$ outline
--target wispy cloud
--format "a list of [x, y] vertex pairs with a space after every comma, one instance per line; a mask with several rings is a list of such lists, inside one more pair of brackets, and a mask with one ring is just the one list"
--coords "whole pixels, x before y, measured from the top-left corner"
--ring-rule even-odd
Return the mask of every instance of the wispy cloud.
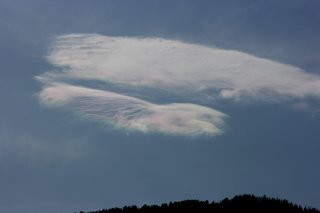
[[154, 38], [111, 37], [98, 35], [71, 35], [59, 36], [53, 44], [47, 58], [52, 64], [62, 69], [60, 73], [46, 73], [53, 78], [70, 78], [105, 81], [105, 82], [135, 87], [151, 87], [159, 89], [165, 89], [178, 94], [187, 93], [191, 95], [195, 93], [207, 93], [211, 96], [227, 99], [235, 99], [239, 100], [247, 98], [259, 100], [271, 101], [287, 98], [302, 98], [308, 96], [320, 97], [320, 76], [307, 73], [296, 67], [260, 58], [237, 51], [220, 49], [193, 44], [189, 44], [178, 41]]
[[[158, 105], [133, 97], [118, 94], [119, 91], [108, 91], [89, 88], [78, 82], [89, 81], [99, 81], [140, 92], [136, 97], [148, 97], [147, 88], [151, 88], [155, 91], [166, 91], [181, 98], [186, 102], [202, 98], [201, 103], [210, 103], [218, 99], [227, 99], [239, 101], [259, 101], [270, 102], [291, 99], [302, 99], [308, 97], [320, 97], [320, 76], [308, 73], [299, 68], [246, 54], [238, 51], [228, 50], [171, 40], [154, 38], [116, 37], [103, 36], [94, 34], [72, 34], [57, 37], [50, 48], [46, 59], [59, 70], [44, 73], [36, 78], [44, 82], [44, 88], [40, 94], [40, 99], [45, 105], [69, 108], [89, 117], [129, 129], [133, 129], [145, 132], [160, 132], [195, 135], [202, 134], [216, 135], [223, 132], [224, 114], [215, 110], [197, 105], [184, 103], [175, 103], [164, 105]], [[209, 97], [204, 101], [202, 97]], [[157, 92], [151, 95], [157, 96]]]
[[103, 122], [120, 128], [124, 128], [128, 130], [138, 130], [142, 132], [154, 132], [189, 135], [209, 135], [209, 136], [221, 134], [225, 116], [224, 114], [215, 110], [202, 106], [191, 104], [176, 104], [157, 105], [135, 98], [106, 91], [91, 89], [83, 87], [57, 83], [47, 87], [39, 94], [41, 102], [49, 106], [57, 106], [69, 108], [75, 111], [84, 117]]
[[309, 106], [308, 102], [296, 102], [298, 103], [294, 103], [292, 106], [293, 109], [299, 110], [306, 111], [310, 110], [310, 106]]

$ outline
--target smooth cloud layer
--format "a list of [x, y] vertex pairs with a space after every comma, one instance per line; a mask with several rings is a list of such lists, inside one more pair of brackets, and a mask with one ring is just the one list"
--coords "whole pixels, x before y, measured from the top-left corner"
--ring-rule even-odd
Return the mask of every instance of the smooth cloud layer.
[[[308, 73], [296, 67], [260, 58], [237, 51], [227, 50], [170, 40], [154, 38], [143, 38], [113, 37], [90, 34], [72, 34], [57, 37], [50, 49], [46, 59], [60, 70], [48, 72], [36, 77], [44, 84], [44, 88], [39, 95], [41, 102], [49, 106], [68, 108], [88, 117], [108, 123], [118, 127], [146, 132], [157, 132], [188, 135], [217, 135], [223, 132], [225, 114], [212, 109], [194, 104], [183, 103], [175, 103], [164, 105], [158, 105], [133, 97], [123, 95], [116, 91], [112, 92], [85, 87], [84, 81], [94, 82], [98, 81], [110, 84], [136, 92], [138, 97], [147, 97], [151, 95], [145, 91], [150, 88], [155, 91], [166, 91], [180, 97], [186, 102], [200, 98], [202, 102], [208, 103], [217, 99], [228, 99], [240, 101], [262, 101], [267, 102], [278, 101], [293, 98], [320, 97], [320, 76]], [[157, 96], [156, 92], [151, 96]], [[204, 100], [203, 97], [210, 97]]]
[[138, 130], [142, 132], [155, 132], [190, 135], [216, 135], [222, 133], [221, 127], [224, 125], [224, 114], [215, 110], [202, 106], [191, 104], [177, 104], [157, 105], [135, 98], [111, 92], [92, 89], [82, 87], [63, 84], [57, 84], [46, 87], [39, 95], [41, 102], [49, 106], [57, 106], [70, 108], [86, 117], [104, 122], [122, 128], [134, 130]]

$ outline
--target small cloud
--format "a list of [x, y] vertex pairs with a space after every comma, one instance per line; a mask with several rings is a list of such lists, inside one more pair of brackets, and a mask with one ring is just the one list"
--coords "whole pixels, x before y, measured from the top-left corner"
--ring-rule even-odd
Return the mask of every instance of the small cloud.
[[47, 87], [39, 94], [40, 102], [48, 106], [62, 107], [76, 112], [84, 118], [99, 121], [117, 128], [129, 130], [134, 130], [146, 133], [155, 132], [169, 134], [187, 135], [191, 136], [202, 135], [215, 136], [223, 133], [224, 120], [226, 115], [218, 111], [205, 107], [193, 104], [187, 104], [177, 103], [162, 105], [153, 104], [136, 98], [111, 92], [64, 84], [57, 83]]
[[308, 103], [306, 102], [299, 102], [292, 105], [293, 110], [294, 109], [304, 111], [308, 111], [310, 108]]

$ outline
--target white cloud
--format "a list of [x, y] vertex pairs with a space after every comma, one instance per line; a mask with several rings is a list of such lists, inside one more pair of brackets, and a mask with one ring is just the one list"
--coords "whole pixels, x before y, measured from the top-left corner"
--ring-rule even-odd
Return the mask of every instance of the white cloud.
[[106, 91], [91, 89], [83, 87], [57, 83], [46, 87], [39, 95], [41, 102], [49, 106], [57, 106], [69, 108], [85, 117], [106, 123], [120, 128], [124, 128], [128, 130], [136, 130], [147, 133], [150, 132], [156, 132], [174, 134], [180, 134], [193, 136], [196, 135], [207, 135], [211, 136], [221, 134], [225, 116], [224, 114], [215, 110], [202, 106], [191, 104], [183, 104], [179, 103], [162, 105], [157, 105], [135, 98]]
[[[47, 60], [60, 70], [48, 72], [36, 77], [45, 85], [39, 96], [41, 101], [46, 105], [60, 107], [66, 107], [79, 112], [83, 115], [127, 129], [133, 129], [145, 132], [162, 132], [175, 134], [194, 135], [204, 134], [215, 135], [222, 133], [225, 115], [215, 110], [197, 105], [184, 103], [175, 103], [164, 105], [158, 105], [136, 98], [127, 96], [112, 92], [85, 87], [81, 82], [86, 81], [99, 81], [118, 86], [137, 92], [139, 97], [146, 97], [151, 94], [144, 91], [150, 88], [156, 91], [166, 91], [180, 97], [186, 102], [205, 97], [209, 97], [201, 103], [208, 103], [218, 99], [229, 99], [239, 101], [262, 101], [266, 102], [279, 101], [292, 98], [320, 97], [320, 76], [308, 73], [296, 67], [257, 57], [237, 51], [221, 49], [194, 44], [189, 44], [178, 41], [155, 38], [113, 37], [90, 34], [72, 34], [57, 37], [53, 43], [47, 56]], [[78, 86], [69, 84], [77, 82]], [[155, 92], [152, 96], [157, 96]]]
[[98, 80], [125, 86], [138, 87], [149, 87], [181, 94], [209, 93], [209, 95], [225, 99], [231, 99], [242, 100], [246, 98], [271, 101], [292, 98], [302, 98], [308, 96], [320, 97], [320, 76], [307, 73], [296, 67], [260, 58], [237, 51], [220, 49], [193, 44], [189, 44], [178, 41], [154, 38], [113, 37], [88, 34], [59, 36], [53, 44], [47, 58], [54, 65], [62, 69], [60, 73], [50, 72], [46, 74], [52, 78]]

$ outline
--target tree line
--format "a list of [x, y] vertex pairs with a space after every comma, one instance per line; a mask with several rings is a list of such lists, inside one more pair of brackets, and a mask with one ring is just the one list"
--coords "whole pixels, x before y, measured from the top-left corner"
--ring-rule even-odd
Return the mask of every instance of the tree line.
[[[144, 213], [153, 212], [157, 213], [170, 212], [179, 212], [214, 213], [223, 213], [227, 212], [240, 213], [246, 212], [247, 213], [260, 212], [264, 213], [277, 212], [304, 213], [320, 213], [320, 211], [317, 209], [309, 207], [302, 207], [299, 205], [291, 203], [284, 199], [273, 198], [269, 198], [265, 196], [259, 197], [252, 195], [238, 195], [230, 199], [226, 198], [219, 202], [214, 202], [195, 200], [187, 200], [183, 201], [166, 203], [159, 205], [144, 205], [140, 208], [134, 205], [132, 206], [125, 206], [122, 208], [113, 208], [87, 212], [88, 213]], [[81, 211], [80, 213], [86, 213]]]

